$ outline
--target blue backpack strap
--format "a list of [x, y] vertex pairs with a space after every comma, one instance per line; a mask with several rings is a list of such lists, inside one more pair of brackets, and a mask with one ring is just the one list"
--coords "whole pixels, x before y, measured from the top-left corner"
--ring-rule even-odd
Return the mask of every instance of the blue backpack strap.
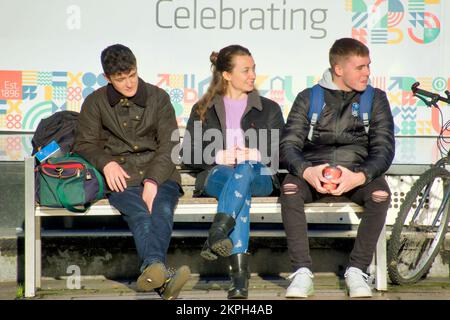
[[374, 89], [372, 86], [368, 85], [366, 89], [362, 94], [360, 97], [360, 106], [359, 115], [363, 122], [366, 134], [368, 134], [370, 125], [370, 120], [372, 108], [373, 99], [374, 95]]
[[310, 105], [308, 113], [308, 118], [310, 122], [310, 129], [308, 134], [308, 138], [310, 141], [312, 140], [314, 127], [315, 127], [320, 116], [322, 110], [324, 106], [324, 90], [320, 85], [316, 84], [311, 88], [310, 95]]

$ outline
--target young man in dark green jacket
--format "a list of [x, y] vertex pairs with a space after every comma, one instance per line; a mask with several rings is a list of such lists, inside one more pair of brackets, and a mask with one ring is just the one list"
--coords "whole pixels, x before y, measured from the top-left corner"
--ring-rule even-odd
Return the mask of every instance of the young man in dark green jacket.
[[133, 235], [139, 256], [142, 261], [141, 274], [137, 281], [138, 291], [156, 290], [163, 299], [175, 299], [188, 279], [190, 272], [188, 267], [184, 266], [173, 272], [166, 267], [166, 256], [171, 237], [174, 211], [179, 198], [182, 193], [180, 176], [171, 159], [171, 152], [177, 141], [172, 141], [172, 134], [178, 129], [174, 112], [169, 96], [164, 90], [145, 82], [138, 77], [136, 57], [128, 47], [118, 44], [105, 48], [100, 56], [104, 74], [109, 83], [87, 96], [82, 106], [79, 119], [74, 151], [82, 156], [103, 173], [110, 190], [108, 197], [111, 204], [121, 212]]

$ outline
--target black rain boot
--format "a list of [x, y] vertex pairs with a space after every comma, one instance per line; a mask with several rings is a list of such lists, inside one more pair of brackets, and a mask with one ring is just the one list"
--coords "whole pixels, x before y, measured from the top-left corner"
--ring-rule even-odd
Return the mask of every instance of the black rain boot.
[[228, 293], [228, 299], [248, 299], [248, 289], [250, 276], [249, 263], [249, 258], [250, 254], [246, 253], [240, 253], [229, 256], [230, 267], [230, 271], [231, 283]]
[[217, 255], [221, 256], [226, 257], [231, 255], [232, 246], [232, 242], [228, 235], [230, 231], [234, 228], [235, 224], [235, 219], [230, 215], [223, 213], [217, 213], [214, 218], [213, 222], [209, 230], [209, 235], [207, 239], [201, 252], [201, 256], [207, 260], [213, 260], [217, 259]]

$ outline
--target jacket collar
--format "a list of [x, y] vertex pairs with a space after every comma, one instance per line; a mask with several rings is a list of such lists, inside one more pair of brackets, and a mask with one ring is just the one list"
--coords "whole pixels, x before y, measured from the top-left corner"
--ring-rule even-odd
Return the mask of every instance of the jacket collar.
[[[248, 95], [247, 105], [245, 113], [252, 108], [256, 108], [257, 110], [262, 111], [262, 105], [261, 100], [259, 94], [257, 90], [252, 90]], [[224, 106], [223, 97], [224, 96], [216, 95], [211, 101], [207, 107], [208, 108], [210, 108], [215, 105], [219, 105]]]
[[139, 77], [138, 84], [138, 88], [136, 93], [133, 97], [129, 98], [124, 96], [115, 89], [112, 84], [109, 83], [107, 86], [107, 96], [109, 104], [113, 107], [114, 106], [118, 104], [122, 99], [126, 99], [131, 101], [135, 104], [141, 107], [145, 107], [146, 105], [147, 97], [146, 93], [145, 82], [140, 78]]

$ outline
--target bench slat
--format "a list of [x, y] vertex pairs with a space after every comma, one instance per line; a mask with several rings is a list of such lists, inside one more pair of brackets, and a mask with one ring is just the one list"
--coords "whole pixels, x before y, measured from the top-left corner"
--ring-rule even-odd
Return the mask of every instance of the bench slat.
[[[40, 234], [44, 238], [78, 237], [80, 238], [93, 237], [131, 237], [132, 233], [129, 231], [118, 231], [120, 230], [108, 231], [64, 230], [45, 230]], [[356, 236], [357, 230], [322, 230], [308, 230], [308, 236], [315, 238], [355, 238]], [[181, 230], [173, 230], [172, 237], [176, 238], [185, 237], [197, 237], [206, 238], [208, 235], [208, 230], [196, 229]], [[286, 237], [285, 231], [280, 229], [272, 230], [261, 230], [251, 230], [251, 237], [258, 237], [281, 238]]]
[[[304, 205], [308, 223], [353, 224], [359, 224], [359, 219], [356, 214], [362, 212], [363, 208], [351, 202], [343, 202], [339, 203], [313, 203]], [[175, 211], [174, 222], [212, 222], [217, 209], [217, 201], [212, 198], [197, 198], [197, 201], [191, 201], [195, 199], [186, 199], [179, 203]], [[262, 198], [254, 198], [250, 211], [252, 223], [281, 223], [281, 205], [276, 202], [277, 198], [270, 197]], [[59, 208], [53, 208], [37, 206], [35, 215], [40, 217], [45, 216], [99, 216], [120, 215], [120, 212], [110, 205], [107, 200], [101, 200], [94, 205], [85, 213], [75, 213]]]
[[[352, 202], [348, 201], [341, 202], [317, 202], [305, 204], [305, 208], [319, 207], [340, 208], [349, 206], [358, 212], [362, 212], [362, 207]], [[217, 204], [217, 200], [214, 198], [204, 197], [200, 198], [182, 197], [179, 201], [178, 206], [182, 205], [191, 204], [201, 205], [210, 204]], [[277, 197], [252, 197], [252, 205], [260, 203], [279, 204], [279, 201]], [[106, 206], [110, 206], [108, 199], [103, 199], [96, 202], [88, 211], [92, 210], [92, 208]], [[36, 208], [44, 208], [52, 210], [56, 208], [49, 208], [41, 206], [38, 204], [36, 204]], [[77, 213], [73, 213], [73, 215], [80, 215]]]

